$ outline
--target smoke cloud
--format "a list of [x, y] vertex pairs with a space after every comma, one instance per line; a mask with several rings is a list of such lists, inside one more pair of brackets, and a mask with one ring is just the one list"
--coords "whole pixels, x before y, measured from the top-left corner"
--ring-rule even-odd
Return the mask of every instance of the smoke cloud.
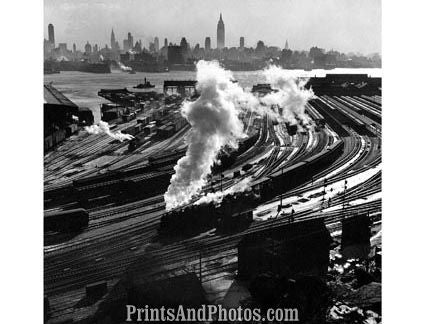
[[308, 101], [314, 97], [314, 92], [310, 89], [305, 89], [305, 85], [308, 80], [299, 79], [292, 76], [288, 76], [286, 72], [282, 68], [275, 66], [270, 66], [262, 72], [265, 77], [267, 82], [271, 84], [271, 87], [279, 91], [271, 93], [261, 98], [261, 102], [267, 106], [276, 105], [282, 109], [282, 113], [274, 114], [280, 122], [281, 121], [289, 122], [291, 124], [297, 124], [297, 119], [301, 121], [303, 124], [307, 124], [311, 123], [311, 120], [305, 112], [305, 108]]
[[232, 195], [236, 193], [247, 191], [251, 190], [250, 183], [251, 181], [251, 177], [243, 179], [243, 180], [238, 182], [233, 186], [223, 191], [214, 192], [214, 193], [211, 192], [205, 195], [198, 200], [194, 203], [196, 205], [213, 202], [217, 204], [221, 203], [224, 197], [228, 195]]
[[221, 68], [217, 62], [198, 61], [197, 66], [197, 86], [201, 96], [195, 102], [184, 102], [181, 113], [188, 121], [192, 127], [190, 133], [186, 139], [188, 147], [185, 156], [180, 159], [174, 169], [176, 173], [172, 176], [170, 185], [164, 196], [167, 210], [188, 202], [195, 194], [199, 193], [206, 182], [207, 175], [211, 173], [211, 168], [221, 148], [227, 145], [237, 149], [238, 140], [244, 137], [243, 124], [238, 117], [241, 107], [238, 101], [243, 101], [245, 96], [243, 89], [233, 82], [231, 73]]
[[119, 62], [118, 63], [118, 64], [121, 70], [124, 71], [132, 71], [132, 68], [124, 65], [123, 63]]
[[[305, 106], [308, 100], [313, 97], [313, 91], [304, 89], [305, 81], [300, 81], [293, 77], [286, 76], [284, 70], [278, 67], [272, 66], [263, 71], [265, 78], [277, 91], [260, 98], [245, 90], [236, 83], [232, 82], [233, 77], [230, 71], [226, 71], [216, 62], [198, 61], [197, 66], [197, 86], [200, 96], [195, 102], [184, 102], [181, 112], [191, 125], [191, 130], [186, 140], [188, 147], [185, 156], [178, 161], [168, 189], [164, 196], [167, 210], [189, 202], [193, 196], [199, 193], [204, 185], [220, 150], [226, 145], [237, 149], [239, 139], [246, 137], [242, 121], [238, 117], [239, 113], [250, 110], [262, 115], [268, 115], [278, 120], [295, 124], [299, 121], [307, 124], [309, 119], [305, 112]], [[246, 190], [248, 183], [244, 182], [241, 188], [237, 187], [220, 193], [209, 194], [200, 199], [197, 203], [212, 201], [221, 201], [225, 195]], [[277, 108], [277, 106], [281, 107], [281, 114]]]
[[104, 133], [111, 137], [112, 138], [118, 140], [122, 142], [125, 140], [130, 140], [134, 138], [135, 137], [129, 134], [124, 134], [119, 131], [114, 133], [110, 131], [110, 129], [108, 123], [100, 120], [99, 125], [96, 125], [86, 126], [85, 129], [89, 134], [99, 134]]

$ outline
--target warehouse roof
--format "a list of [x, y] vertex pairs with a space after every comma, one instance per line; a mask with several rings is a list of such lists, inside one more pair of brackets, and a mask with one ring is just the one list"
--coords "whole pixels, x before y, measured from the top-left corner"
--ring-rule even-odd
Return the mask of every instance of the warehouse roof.
[[186, 86], [190, 87], [190, 86], [194, 87], [196, 85], [197, 81], [195, 80], [164, 80], [164, 87], [177, 86]]
[[66, 106], [68, 107], [77, 108], [79, 107], [61, 93], [60, 91], [55, 88], [50, 84], [45, 84], [44, 87], [44, 102], [45, 104], [56, 105]]
[[321, 239], [330, 240], [330, 236], [322, 218], [316, 218], [318, 219], [313, 219], [281, 225], [273, 228], [251, 233], [244, 236], [238, 245], [240, 247], [259, 244], [267, 238], [278, 240], [283, 242], [300, 240], [304, 241]]

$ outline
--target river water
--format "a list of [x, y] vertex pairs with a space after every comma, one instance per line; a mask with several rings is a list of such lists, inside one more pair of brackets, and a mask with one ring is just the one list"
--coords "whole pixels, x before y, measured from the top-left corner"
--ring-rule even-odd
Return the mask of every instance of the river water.
[[[196, 72], [186, 71], [175, 71], [160, 73], [148, 73], [138, 72], [135, 74], [131, 74], [117, 70], [113, 70], [111, 74], [98, 74], [70, 71], [66, 71], [59, 74], [44, 75], [44, 79], [45, 83], [53, 82], [53, 86], [59, 90], [73, 102], [82, 107], [89, 107], [93, 112], [97, 122], [100, 118], [99, 107], [101, 103], [108, 102], [97, 95], [98, 91], [102, 88], [110, 89], [127, 87], [129, 90], [133, 91], [132, 87], [142, 82], [145, 77], [152, 83], [155, 84], [155, 91], [162, 92], [163, 80], [194, 80], [196, 77]], [[373, 77], [381, 77], [382, 69], [334, 69], [332, 70], [314, 70], [310, 71], [296, 70], [286, 70], [289, 75], [300, 76], [304, 77], [323, 76], [330, 73], [348, 73], [352, 74], [359, 73], [367, 74]], [[238, 81], [241, 86], [245, 88], [265, 81], [261, 71], [244, 71], [240, 72], [233, 72], [233, 76]]]

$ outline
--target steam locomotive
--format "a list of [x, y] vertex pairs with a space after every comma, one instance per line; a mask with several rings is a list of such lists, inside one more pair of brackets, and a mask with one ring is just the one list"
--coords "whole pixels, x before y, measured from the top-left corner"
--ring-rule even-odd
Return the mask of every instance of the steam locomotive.
[[162, 217], [159, 232], [161, 234], [188, 235], [202, 232], [214, 228], [219, 232], [230, 232], [236, 230], [240, 230], [249, 226], [253, 219], [252, 209], [259, 203], [260, 197], [252, 191], [247, 191], [225, 196], [220, 203], [213, 202], [196, 205], [190, 205], [176, 208], [168, 212]]
[[176, 208], [168, 212], [162, 217], [159, 232], [162, 235], [191, 235], [203, 232], [216, 227], [218, 232], [228, 232], [241, 230], [249, 226], [253, 219], [252, 209], [260, 204], [267, 201], [312, 179], [313, 176], [324, 169], [337, 159], [342, 153], [344, 145], [343, 141], [338, 141], [323, 151], [307, 159], [287, 168], [260, 179], [251, 184], [251, 190], [231, 195], [225, 196], [220, 204], [211, 203], [195, 205], [193, 204], [187, 206]]

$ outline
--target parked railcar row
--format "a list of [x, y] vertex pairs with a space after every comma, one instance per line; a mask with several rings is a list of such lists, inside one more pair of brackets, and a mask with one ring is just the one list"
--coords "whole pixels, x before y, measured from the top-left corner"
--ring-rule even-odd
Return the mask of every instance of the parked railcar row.
[[[269, 176], [262, 181], [258, 181], [252, 185], [253, 192], [226, 198], [223, 206], [217, 209], [210, 205], [188, 207], [186, 212], [172, 212], [165, 216], [163, 228], [172, 228], [178, 232], [180, 227], [190, 230], [213, 224], [219, 224], [225, 227], [239, 216], [245, 221], [247, 216], [246, 211], [261, 201], [265, 201], [280, 193], [290, 189], [307, 180], [316, 172], [326, 167], [342, 150], [342, 141], [339, 141], [326, 150], [304, 161]], [[77, 190], [86, 207], [90, 207], [90, 199], [101, 197], [105, 200], [112, 193], [115, 199], [125, 200], [131, 198], [130, 193], [139, 197], [161, 192], [168, 186], [172, 173], [172, 169], [149, 174], [143, 174], [137, 178], [126, 180], [121, 179], [114, 181], [114, 186], [107, 186], [105, 192], [99, 188], [95, 191], [81, 188]], [[80, 229], [88, 224], [88, 213], [83, 209], [72, 210], [54, 213], [55, 217], [46, 214], [45, 221], [46, 230], [63, 231], [74, 231]], [[195, 222], [190, 215], [202, 215]], [[89, 192], [97, 193], [92, 197]], [[87, 220], [83, 221], [84, 214]], [[253, 197], [252, 193], [258, 195]], [[174, 219], [172, 221], [166, 219]]]
[[306, 111], [307, 113], [318, 127], [323, 127], [325, 123], [325, 118], [309, 103], [307, 103], [306, 106]]
[[89, 215], [87, 211], [83, 208], [74, 209], [63, 211], [58, 211], [50, 213], [45, 213], [44, 218], [44, 231], [47, 232], [51, 231], [56, 232], [75, 232], [80, 230], [88, 225], [89, 221]]
[[378, 123], [381, 123], [382, 119], [381, 112], [371, 107], [370, 105], [360, 102], [360, 100], [347, 96], [344, 96], [340, 97], [333, 97], [333, 99], [335, 99], [356, 112], [361, 115], [363, 115]]

